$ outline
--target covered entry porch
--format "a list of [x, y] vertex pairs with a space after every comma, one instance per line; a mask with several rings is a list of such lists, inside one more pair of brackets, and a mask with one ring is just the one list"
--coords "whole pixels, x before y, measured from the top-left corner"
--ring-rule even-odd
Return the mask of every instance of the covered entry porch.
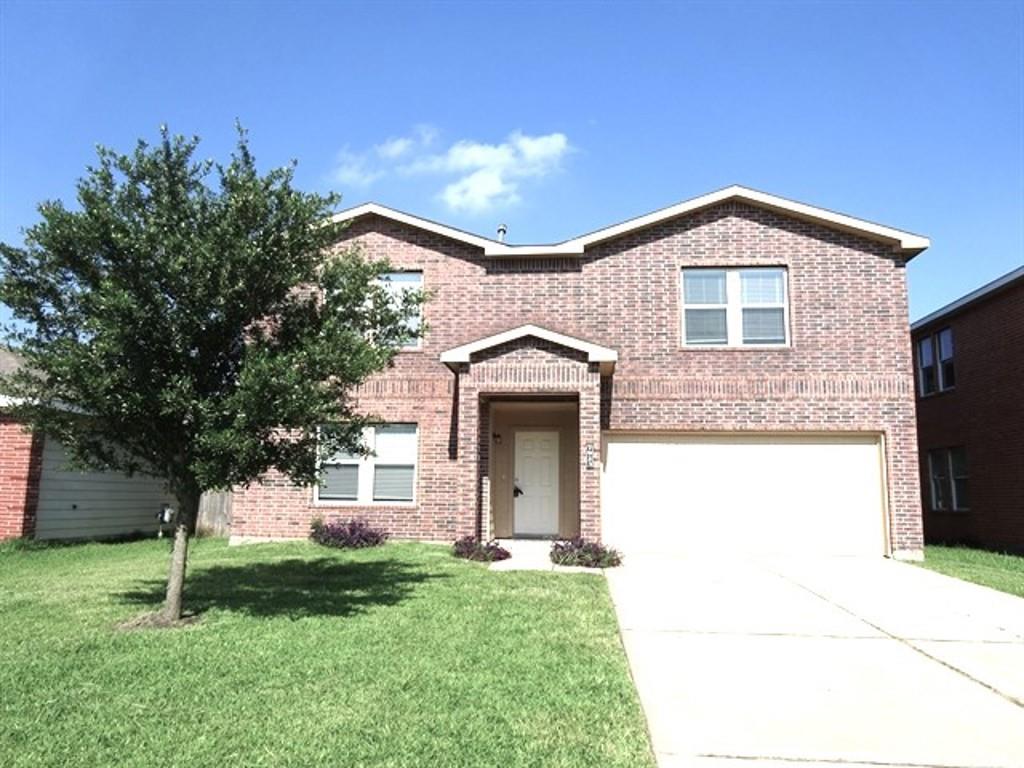
[[490, 426], [489, 455], [486, 478], [489, 482], [489, 511], [491, 534], [498, 538], [570, 538], [580, 534], [579, 474], [580, 470], [579, 427], [579, 402], [576, 396], [517, 399], [512, 396], [487, 398], [481, 406], [487, 409]]
[[527, 325], [477, 340], [444, 352], [440, 358], [455, 374], [453, 435], [459, 463], [460, 491], [469, 491], [476, 513], [475, 535], [485, 538], [550, 538], [578, 536], [600, 539], [600, 455], [602, 379], [611, 376], [617, 356], [614, 350], [537, 326]]

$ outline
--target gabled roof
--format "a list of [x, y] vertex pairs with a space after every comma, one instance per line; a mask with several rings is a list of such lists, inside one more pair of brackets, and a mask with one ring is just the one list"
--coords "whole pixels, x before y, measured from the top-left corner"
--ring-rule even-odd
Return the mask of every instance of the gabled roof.
[[[18, 370], [23, 364], [23, 360], [19, 355], [4, 347], [0, 346], [0, 374], [8, 375]], [[6, 395], [0, 394], [0, 409], [14, 405], [20, 404], [21, 400], [17, 398], [12, 398]]]
[[1024, 265], [1014, 270], [946, 305], [914, 322], [911, 326], [912, 331], [916, 330], [937, 320], [941, 319], [958, 311], [973, 303], [1018, 281], [1024, 280]]
[[601, 364], [602, 372], [610, 373], [619, 356], [615, 350], [531, 324], [527, 324], [444, 351], [440, 356], [440, 362], [450, 365], [470, 362], [471, 355], [496, 346], [526, 337], [535, 337], [586, 354], [588, 362]]
[[777, 212], [783, 215], [854, 234], [886, 244], [909, 258], [929, 247], [931, 241], [925, 237], [737, 185], [733, 185], [560, 243], [527, 245], [514, 245], [472, 234], [465, 231], [371, 202], [339, 212], [331, 218], [336, 221], [347, 221], [370, 215], [377, 215], [480, 248], [486, 256], [494, 257], [582, 255], [588, 247], [659, 223], [669, 219], [715, 205], [734, 200]]
[[0, 346], [0, 374], [10, 374], [22, 367], [23, 363], [22, 357], [14, 352], [4, 347]]

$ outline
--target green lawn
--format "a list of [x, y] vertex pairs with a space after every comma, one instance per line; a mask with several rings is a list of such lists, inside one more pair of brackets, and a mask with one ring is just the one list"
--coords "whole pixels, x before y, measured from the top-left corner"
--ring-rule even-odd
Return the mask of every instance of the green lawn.
[[926, 546], [924, 566], [935, 571], [1022, 597], [1024, 597], [1024, 557], [997, 553], [963, 547]]
[[349, 554], [298, 543], [229, 548], [220, 540], [200, 540], [191, 553], [187, 607], [202, 610], [202, 622], [182, 629], [122, 631], [115, 625], [159, 604], [168, 553], [168, 543], [155, 541], [45, 548], [0, 546], [0, 761], [5, 766], [338, 766], [600, 766], [653, 766], [640, 707], [631, 683], [604, 579], [590, 575], [491, 572], [477, 564], [453, 559], [443, 547], [401, 543]]

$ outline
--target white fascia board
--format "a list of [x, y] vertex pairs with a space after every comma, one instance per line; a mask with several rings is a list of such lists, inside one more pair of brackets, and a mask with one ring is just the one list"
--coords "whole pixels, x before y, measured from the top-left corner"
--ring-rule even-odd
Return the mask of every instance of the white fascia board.
[[617, 351], [537, 326], [528, 324], [444, 351], [440, 357], [440, 361], [447, 364], [468, 363], [472, 354], [524, 337], [531, 336], [587, 354], [588, 362], [605, 363], [613, 363], [617, 361]]
[[922, 327], [950, 314], [990, 294], [1019, 279], [1024, 279], [1024, 265], [988, 283], [956, 300], [921, 318], [911, 325], [911, 331], [915, 331]]
[[890, 243], [904, 251], [917, 253], [929, 247], [931, 242], [928, 238], [776, 196], [737, 185], [725, 188], [580, 237], [563, 245], [575, 244], [581, 248], [654, 225], [668, 219], [733, 199], [741, 200], [791, 216], [820, 223], [857, 234], [864, 235]]
[[884, 242], [911, 257], [931, 246], [929, 238], [744, 187], [734, 185], [668, 207], [564, 242], [552, 244], [512, 245], [479, 236], [375, 203], [369, 203], [338, 213], [331, 217], [331, 221], [345, 221], [372, 214], [377, 215], [480, 248], [487, 257], [580, 256], [590, 246], [654, 225], [666, 220], [734, 199], [739, 200], [786, 215]]
[[452, 239], [485, 249], [493, 245], [502, 245], [501, 243], [477, 236], [467, 232], [375, 203], [368, 203], [339, 212], [331, 217], [331, 221], [336, 222], [348, 221], [367, 215], [377, 215]]

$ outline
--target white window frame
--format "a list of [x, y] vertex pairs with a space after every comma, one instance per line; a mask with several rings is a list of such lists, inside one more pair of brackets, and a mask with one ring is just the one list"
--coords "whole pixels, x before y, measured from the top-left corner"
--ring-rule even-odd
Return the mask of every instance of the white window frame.
[[[951, 326], [946, 326], [920, 338], [914, 346], [916, 361], [918, 392], [920, 397], [928, 397], [955, 389], [956, 347], [955, 335]], [[930, 367], [934, 368], [935, 389], [926, 393], [924, 384], [925, 378], [925, 369], [930, 366], [924, 366], [921, 353], [922, 346], [926, 346], [931, 350], [932, 358], [932, 363]], [[947, 331], [950, 335], [952, 346], [952, 354], [947, 358], [942, 358], [941, 347], [941, 335]], [[954, 382], [951, 384], [947, 383], [943, 363], [951, 362], [954, 372]]]
[[[733, 267], [685, 265], [679, 271], [680, 329], [680, 346], [684, 349], [726, 349], [737, 348], [750, 350], [787, 348], [791, 346], [789, 276], [788, 266], [782, 265], [760, 265]], [[704, 344], [688, 343], [686, 339], [686, 309], [726, 309], [727, 340], [726, 344]], [[759, 309], [782, 309], [785, 341], [781, 343], [743, 343], [742, 313], [744, 308]], [[726, 304], [685, 304], [685, 272], [703, 270], [726, 272]], [[746, 272], [759, 270], [781, 271], [783, 288], [782, 302], [777, 304], [743, 304], [741, 274]]]
[[[420, 463], [419, 448], [419, 425], [414, 422], [388, 422], [373, 426], [366, 427], [363, 432], [362, 442], [370, 450], [370, 454], [364, 457], [349, 458], [322, 463], [328, 466], [354, 464], [358, 466], [357, 495], [356, 499], [321, 498], [320, 493], [320, 483], [314, 485], [313, 494], [314, 504], [321, 506], [336, 506], [361, 507], [365, 506], [388, 507], [411, 507], [417, 505], [418, 472]], [[413, 464], [412, 497], [407, 500], [374, 500], [374, 487], [376, 465], [395, 466], [394, 462], [387, 460], [379, 460], [375, 453], [377, 428], [390, 426], [412, 426], [414, 430], [415, 448], [415, 456]]]
[[[953, 447], [933, 449], [928, 451], [928, 470], [930, 502], [931, 510], [937, 512], [970, 512], [970, 506], [962, 506], [958, 497], [956, 486], [956, 480], [963, 480], [969, 482], [970, 475], [966, 450], [963, 446], [953, 446]], [[936, 482], [935, 475], [936, 464], [942, 464], [941, 468], [945, 471], [945, 479], [948, 484], [950, 508], [943, 508], [936, 506], [936, 499], [935, 486]], [[953, 451], [963, 451], [965, 473], [960, 475], [954, 474]]]
[[[955, 365], [956, 347], [955, 338], [952, 327], [947, 327], [941, 329], [934, 334], [935, 346], [935, 361], [937, 369], [939, 391], [942, 392], [951, 390], [955, 388]], [[951, 355], [947, 358], [943, 358], [942, 353], [941, 338], [943, 334], [948, 332], [951, 343]], [[944, 365], [948, 361], [952, 366], [954, 371], [953, 376], [954, 380], [952, 384], [947, 383]]]
[[[383, 274], [378, 278], [378, 282], [382, 284], [386, 284], [392, 275], [419, 275], [419, 285], [409, 290], [417, 290], [422, 291], [424, 284], [424, 273], [422, 269], [397, 269]], [[422, 343], [422, 336], [418, 336], [415, 340], [400, 347], [398, 351], [417, 351], [421, 349]], [[419, 323], [421, 328], [423, 323], [423, 308], [421, 304], [419, 315]]]

